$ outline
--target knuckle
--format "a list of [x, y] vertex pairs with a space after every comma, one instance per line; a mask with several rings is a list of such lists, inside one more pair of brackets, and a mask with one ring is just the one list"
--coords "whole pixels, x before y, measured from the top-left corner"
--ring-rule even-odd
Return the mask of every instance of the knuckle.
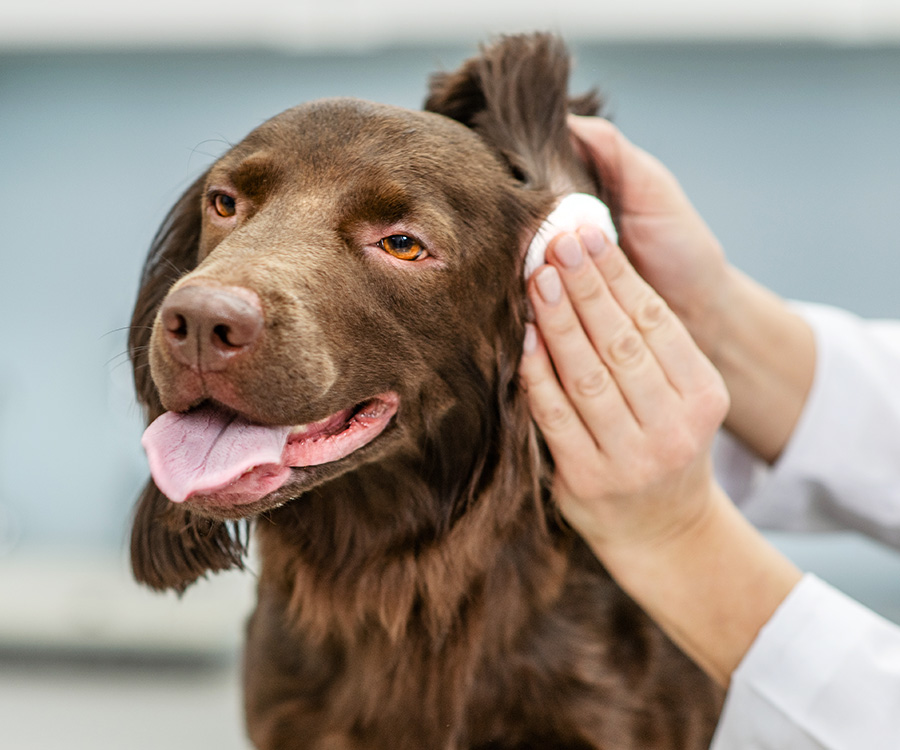
[[608, 352], [612, 361], [623, 367], [633, 366], [639, 363], [643, 357], [645, 349], [642, 337], [634, 327], [628, 327], [615, 336], [608, 348]]
[[629, 265], [623, 253], [619, 252], [607, 252], [602, 258], [600, 262], [603, 275], [609, 283], [614, 283], [621, 279], [628, 271]]
[[558, 402], [536, 404], [532, 409], [535, 421], [543, 431], [553, 433], [561, 433], [567, 431], [573, 420], [573, 414], [570, 408], [565, 404]]
[[727, 398], [711, 398], [703, 402], [704, 406], [703, 417], [710, 430], [713, 431], [720, 426], [727, 416], [730, 406], [730, 402]]
[[601, 365], [583, 375], [576, 379], [574, 383], [575, 389], [578, 394], [587, 397], [594, 397], [598, 396], [604, 392], [608, 386], [611, 380], [609, 370]]
[[541, 394], [547, 387], [553, 383], [552, 379], [545, 369], [543, 363], [536, 362], [529, 358], [523, 356], [517, 375], [517, 383], [520, 389], [529, 396], [529, 400], [535, 398], [535, 394]]
[[563, 313], [563, 314], [551, 316], [541, 322], [541, 328], [545, 333], [545, 337], [551, 337], [559, 339], [571, 337], [578, 334], [582, 331], [582, 327], [578, 319], [572, 314]]
[[731, 405], [730, 396], [720, 377], [716, 377], [713, 381], [700, 390], [697, 394], [694, 408], [705, 424], [709, 425], [711, 429], [717, 428], [724, 420], [727, 415]]
[[668, 308], [663, 300], [658, 295], [654, 294], [648, 296], [639, 303], [635, 310], [634, 319], [635, 323], [640, 330], [645, 331], [649, 331], [659, 327], [670, 321], [669, 312]]
[[594, 268], [593, 273], [585, 273], [579, 278], [577, 287], [572, 290], [572, 296], [574, 300], [580, 303], [595, 303], [603, 299], [607, 293], [607, 289]]

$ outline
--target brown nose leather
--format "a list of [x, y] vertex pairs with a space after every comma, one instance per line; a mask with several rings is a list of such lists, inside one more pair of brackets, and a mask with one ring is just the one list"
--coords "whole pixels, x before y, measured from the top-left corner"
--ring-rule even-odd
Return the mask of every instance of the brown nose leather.
[[241, 287], [225, 287], [192, 285], [180, 288], [169, 295], [160, 309], [160, 319], [167, 346], [176, 360], [200, 372], [223, 371], [234, 360], [249, 351], [259, 338], [264, 328], [264, 320], [260, 300], [254, 292]]

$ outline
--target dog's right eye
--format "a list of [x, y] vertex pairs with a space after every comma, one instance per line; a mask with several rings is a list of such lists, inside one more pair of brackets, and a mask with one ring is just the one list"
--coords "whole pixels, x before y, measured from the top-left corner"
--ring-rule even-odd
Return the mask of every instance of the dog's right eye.
[[393, 256], [401, 260], [411, 261], [420, 260], [428, 256], [428, 254], [421, 242], [415, 238], [408, 235], [396, 234], [381, 239], [377, 244], [381, 249]]
[[212, 203], [215, 210], [218, 215], [224, 218], [229, 218], [234, 216], [236, 212], [236, 201], [232, 196], [222, 193], [217, 193], [212, 198]]

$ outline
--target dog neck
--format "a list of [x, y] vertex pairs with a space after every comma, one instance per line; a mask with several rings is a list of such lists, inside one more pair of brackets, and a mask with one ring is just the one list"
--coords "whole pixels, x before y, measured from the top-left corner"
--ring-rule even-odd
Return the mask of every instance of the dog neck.
[[[549, 527], [536, 473], [540, 464], [536, 440], [523, 403], [516, 405], [526, 429], [498, 431], [483, 481], [471, 497], [456, 497], [458, 513], [447, 514], [447, 498], [425, 460], [384, 462], [370, 465], [304, 495], [271, 514], [257, 525], [264, 563], [260, 585], [274, 585], [289, 602], [289, 617], [309, 638], [323, 641], [338, 635], [345, 644], [370, 637], [374, 627], [394, 643], [414, 637], [439, 644], [464, 623], [467, 610], [489, 600], [508, 602], [493, 638], [511, 640], [536, 609], [542, 609], [559, 596], [567, 564], [566, 540]], [[471, 471], [472, 454], [455, 467], [460, 472]]]

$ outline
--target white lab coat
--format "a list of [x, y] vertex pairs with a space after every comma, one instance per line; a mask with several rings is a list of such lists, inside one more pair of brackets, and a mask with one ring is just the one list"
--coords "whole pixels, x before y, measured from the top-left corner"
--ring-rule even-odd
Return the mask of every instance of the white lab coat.
[[[721, 435], [715, 455], [718, 480], [751, 521], [763, 529], [822, 531], [853, 528], [900, 549], [900, 321], [864, 321], [842, 310], [800, 303], [795, 308], [814, 327], [817, 351], [816, 373], [811, 393], [792, 438], [774, 467], [765, 466], [731, 438]], [[813, 576], [807, 574], [764, 627], [734, 674], [711, 750], [900, 750], [900, 629]]]

